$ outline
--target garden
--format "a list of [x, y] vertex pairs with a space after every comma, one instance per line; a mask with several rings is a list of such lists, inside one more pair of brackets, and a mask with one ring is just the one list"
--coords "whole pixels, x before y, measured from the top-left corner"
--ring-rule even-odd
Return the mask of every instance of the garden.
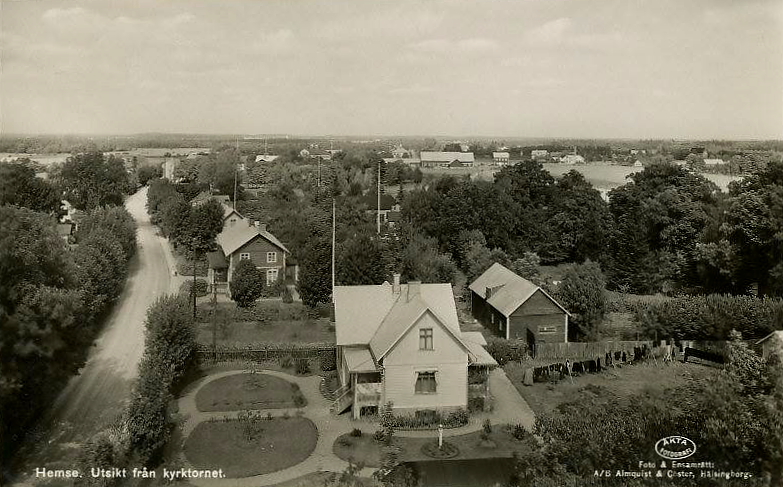
[[208, 383], [200, 389], [196, 395], [196, 403], [198, 410], [203, 412], [230, 411], [249, 409], [266, 409], [297, 408], [304, 407], [307, 403], [298, 385], [280, 378], [265, 374], [242, 373], [220, 378]]
[[297, 464], [306, 459], [315, 449], [318, 437], [316, 426], [309, 419], [302, 417], [275, 417], [248, 414], [239, 420], [211, 421], [199, 423], [185, 441], [184, 450], [185, 456], [194, 467], [206, 469], [222, 469], [228, 478], [247, 477], [275, 472]]

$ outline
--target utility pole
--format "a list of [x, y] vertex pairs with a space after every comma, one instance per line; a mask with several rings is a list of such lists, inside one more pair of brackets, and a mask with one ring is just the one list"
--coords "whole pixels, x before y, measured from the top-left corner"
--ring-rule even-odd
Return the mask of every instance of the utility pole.
[[237, 189], [237, 167], [235, 164], [234, 184], [233, 205], [233, 209], [236, 210]]
[[379, 161], [378, 165], [377, 186], [377, 232], [380, 236], [381, 228], [381, 223], [380, 212], [381, 210], [380, 205], [381, 199], [380, 194], [381, 172], [381, 164]]
[[194, 321], [196, 320], [197, 310], [197, 304], [196, 297], [197, 299], [196, 284], [196, 238], [191, 241], [193, 253], [192, 251], [193, 267], [193, 278], [192, 287], [191, 291], [193, 296], [193, 317]]
[[331, 277], [332, 283], [332, 298], [334, 301], [335, 279], [335, 245], [336, 223], [336, 207], [335, 200], [333, 197], [333, 203], [332, 226], [332, 246], [331, 261], [332, 273]]

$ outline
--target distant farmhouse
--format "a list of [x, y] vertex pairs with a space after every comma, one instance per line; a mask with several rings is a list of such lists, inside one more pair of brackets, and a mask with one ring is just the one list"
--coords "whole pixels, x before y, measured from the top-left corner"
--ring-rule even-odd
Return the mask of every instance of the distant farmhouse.
[[420, 153], [421, 167], [458, 167], [451, 164], [457, 163], [459, 167], [472, 167], [475, 161], [473, 152], [437, 152], [423, 151]]
[[493, 162], [498, 165], [505, 165], [509, 162], [510, 156], [509, 152], [493, 152]]
[[469, 286], [471, 293], [471, 305], [473, 316], [491, 330], [504, 338], [526, 340], [532, 350], [537, 343], [567, 342], [569, 312], [553, 298], [538, 286], [516, 274], [499, 263], [495, 263]]
[[546, 158], [550, 155], [549, 154], [548, 150], [542, 149], [535, 149], [531, 151], [531, 158], [534, 159], [541, 159]]
[[256, 155], [255, 160], [255, 162], [263, 162], [270, 163], [274, 161], [281, 156], [277, 155], [269, 155], [265, 154], [263, 155]]
[[575, 154], [566, 154], [560, 158], [560, 162], [566, 164], [584, 164], [585, 160], [583, 156]]

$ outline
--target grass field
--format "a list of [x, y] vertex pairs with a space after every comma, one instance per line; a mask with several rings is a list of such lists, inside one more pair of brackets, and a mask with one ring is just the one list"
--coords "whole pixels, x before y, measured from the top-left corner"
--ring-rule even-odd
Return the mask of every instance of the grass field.
[[[217, 325], [217, 344], [227, 346], [242, 346], [257, 343], [288, 343], [292, 342], [299, 343], [335, 343], [335, 332], [330, 328], [328, 319], [320, 319], [313, 321], [290, 321], [286, 320], [276, 321], [265, 324], [254, 322], [237, 322]], [[209, 323], [199, 323], [197, 327], [197, 343], [205, 345], [212, 345], [213, 335], [213, 325]]]
[[194, 467], [200, 469], [222, 469], [228, 478], [246, 477], [270, 473], [298, 464], [307, 458], [314, 450], [317, 442], [318, 434], [316, 427], [309, 419], [297, 417], [286, 419], [277, 418], [262, 421], [260, 434], [249, 440], [243, 430], [243, 425], [241, 421], [211, 422], [200, 423], [187, 438], [184, 447], [185, 456]]
[[296, 385], [280, 378], [264, 374], [235, 374], [212, 381], [199, 390], [196, 396], [196, 403], [198, 410], [203, 412], [222, 411], [232, 411], [248, 409], [285, 408], [303, 407], [307, 402]]
[[586, 374], [573, 378], [573, 383], [567, 378], [554, 385], [547, 383], [536, 383], [531, 386], [523, 386], [522, 381], [524, 369], [531, 365], [511, 363], [503, 368], [514, 385], [536, 414], [551, 413], [561, 404], [582, 399], [594, 405], [610, 405], [613, 399], [634, 394], [659, 394], [666, 389], [687, 384], [695, 378], [707, 376], [715, 372], [715, 369], [696, 364], [675, 362], [665, 365], [653, 362], [647, 362], [640, 364], [611, 368], [596, 374]]

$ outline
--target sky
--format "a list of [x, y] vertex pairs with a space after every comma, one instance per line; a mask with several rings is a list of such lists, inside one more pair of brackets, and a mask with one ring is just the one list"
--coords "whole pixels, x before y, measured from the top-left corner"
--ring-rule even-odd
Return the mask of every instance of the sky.
[[159, 132], [182, 133], [336, 135], [458, 135], [524, 137], [603, 138], [783, 139], [783, 3], [779, 0], [275, 0], [136, 0], [128, 1], [0, 0], [0, 133], [107, 134]]

